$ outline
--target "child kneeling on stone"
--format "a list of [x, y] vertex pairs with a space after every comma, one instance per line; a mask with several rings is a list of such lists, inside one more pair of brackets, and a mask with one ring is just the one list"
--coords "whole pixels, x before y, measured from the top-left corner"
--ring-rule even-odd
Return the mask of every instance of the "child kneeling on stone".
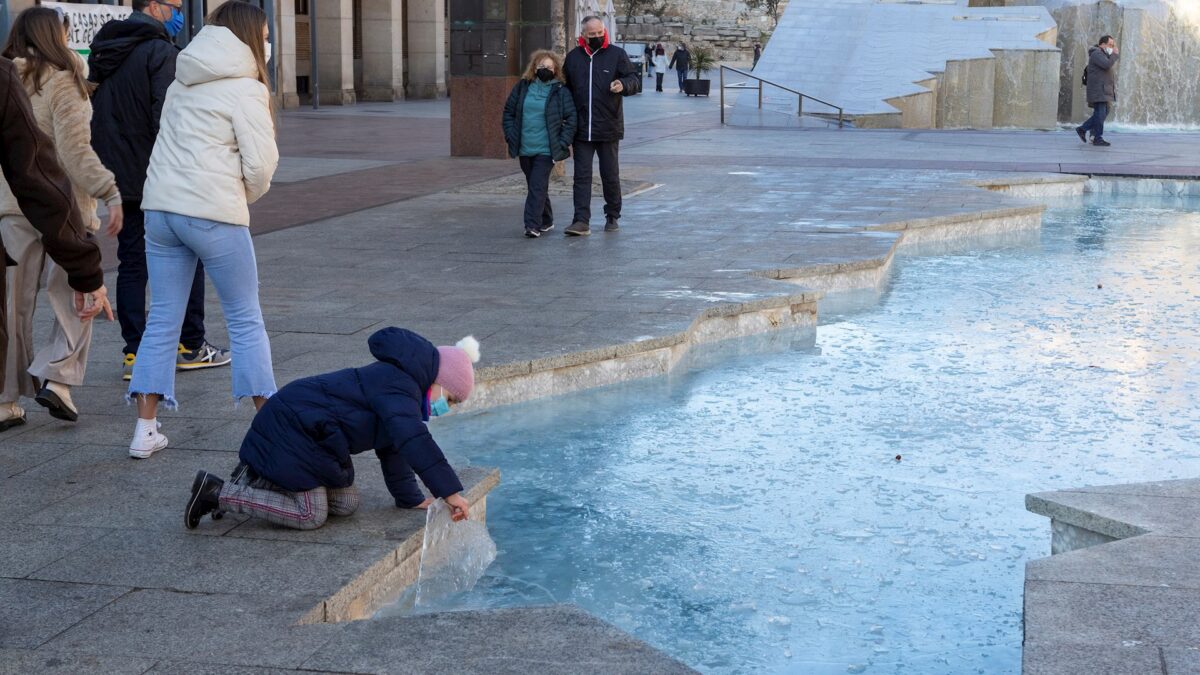
[[218, 518], [224, 512], [245, 514], [290, 528], [306, 530], [322, 527], [328, 515], [349, 516], [360, 506], [351, 455], [375, 449], [388, 489], [400, 508], [426, 508], [430, 502], [418, 487], [414, 471], [435, 498], [444, 498], [456, 522], [469, 517], [460, 481], [425, 425], [430, 416], [448, 413], [450, 405], [467, 400], [474, 386], [473, 363], [479, 361], [479, 343], [470, 336], [454, 346], [437, 347], [411, 331], [390, 326], [373, 334], [367, 342], [377, 363], [296, 380], [279, 390], [256, 414], [239, 451], [240, 462], [228, 483], [203, 470], [196, 475], [185, 511], [185, 527], [194, 529], [205, 514]]

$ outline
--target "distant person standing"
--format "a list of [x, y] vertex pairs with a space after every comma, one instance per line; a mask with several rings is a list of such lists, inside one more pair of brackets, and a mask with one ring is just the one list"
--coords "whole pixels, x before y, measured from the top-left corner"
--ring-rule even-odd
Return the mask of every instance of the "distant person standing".
[[[151, 155], [160, 126], [160, 118], [168, 86], [174, 81], [178, 50], [171, 40], [183, 27], [182, 1], [132, 0], [133, 12], [127, 20], [107, 22], [91, 43], [89, 79], [98, 85], [92, 103], [94, 110], [92, 125], [93, 146], [104, 165], [114, 173], [123, 199], [123, 226], [118, 236], [117, 313], [124, 342], [124, 379], [129, 381], [145, 328], [148, 274], [145, 250], [145, 220], [142, 208], [143, 190]], [[230, 352], [210, 346], [205, 339], [204, 316], [204, 270], [197, 266], [180, 335], [177, 365], [178, 369], [200, 369], [230, 364]]]
[[684, 85], [690, 66], [690, 53], [684, 43], [679, 43], [678, 47], [674, 53], [668, 66], [670, 68], [675, 68], [677, 72], [679, 91], [684, 93]]
[[761, 57], [762, 53], [762, 45], [759, 43], [755, 43], [754, 47], [753, 56], [752, 70], [756, 67]]
[[661, 43], [655, 46], [653, 61], [656, 69], [656, 92], [663, 92], [663, 81], [665, 73], [668, 68], [668, 63], [665, 54], [665, 49]]
[[1121, 57], [1115, 38], [1109, 35], [1104, 35], [1097, 44], [1089, 49], [1089, 59], [1085, 71], [1085, 80], [1088, 105], [1094, 110], [1091, 118], [1081, 126], [1075, 129], [1082, 142], [1087, 143], [1087, 133], [1091, 132], [1093, 146], [1107, 147], [1112, 145], [1103, 138], [1105, 122], [1112, 104], [1116, 102], [1116, 78], [1113, 69]]
[[653, 77], [655, 73], [655, 65], [653, 61], [654, 53], [654, 48], [648, 43], [647, 43], [644, 50], [643, 61], [645, 65], [646, 73], [647, 77]]
[[602, 20], [590, 15], [583, 20], [579, 45], [567, 55], [564, 64], [564, 73], [577, 109], [578, 123], [574, 146], [574, 220], [566, 230], [567, 236], [586, 236], [590, 234], [593, 158], [598, 156], [605, 203], [606, 232], [617, 232], [622, 207], [618, 152], [619, 142], [624, 137], [622, 98], [640, 93], [641, 80], [624, 49], [611, 45]]

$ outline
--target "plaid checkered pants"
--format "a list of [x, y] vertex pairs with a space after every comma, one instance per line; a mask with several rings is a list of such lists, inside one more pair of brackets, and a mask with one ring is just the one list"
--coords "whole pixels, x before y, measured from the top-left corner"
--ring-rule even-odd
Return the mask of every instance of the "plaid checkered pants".
[[246, 471], [241, 472], [223, 485], [218, 501], [223, 511], [248, 515], [292, 529], [309, 530], [321, 527], [329, 515], [348, 516], [354, 513], [360, 505], [360, 496], [356, 486], [338, 489], [329, 489], [322, 487], [300, 492], [289, 492], [261, 477], [253, 478]]

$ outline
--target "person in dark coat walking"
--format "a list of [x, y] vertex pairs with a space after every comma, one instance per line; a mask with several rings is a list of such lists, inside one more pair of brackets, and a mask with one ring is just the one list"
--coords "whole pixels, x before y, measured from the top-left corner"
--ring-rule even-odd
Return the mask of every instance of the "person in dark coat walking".
[[328, 515], [349, 516], [359, 507], [352, 455], [375, 449], [387, 488], [399, 508], [425, 508], [431, 503], [417, 486], [417, 476], [435, 498], [444, 499], [456, 521], [468, 518], [469, 503], [460, 495], [464, 487], [425, 426], [428, 418], [449, 412], [450, 406], [468, 399], [474, 387], [474, 364], [479, 358], [479, 344], [473, 337], [464, 338], [457, 345], [437, 347], [412, 331], [391, 327], [375, 332], [367, 341], [376, 363], [292, 381], [266, 402], [252, 422], [239, 451], [240, 462], [228, 483], [205, 471], [197, 472], [185, 511], [185, 527], [193, 530], [204, 515], [231, 512], [253, 516], [290, 528], [306, 530], [322, 527]]
[[1089, 107], [1093, 108], [1093, 113], [1090, 119], [1075, 130], [1082, 142], [1087, 143], [1087, 133], [1091, 132], [1093, 145], [1104, 147], [1112, 145], [1103, 138], [1105, 121], [1110, 111], [1112, 104], [1116, 102], [1116, 74], [1113, 69], [1119, 60], [1120, 54], [1116, 41], [1112, 36], [1104, 35], [1097, 44], [1089, 49], [1089, 60], [1085, 71], [1087, 100]]
[[588, 17], [583, 20], [579, 45], [568, 54], [564, 63], [564, 73], [577, 109], [578, 123], [574, 146], [574, 219], [565, 232], [570, 236], [585, 236], [590, 234], [593, 158], [598, 156], [605, 203], [606, 232], [617, 232], [622, 205], [619, 172], [619, 142], [624, 136], [622, 97], [635, 95], [641, 91], [641, 79], [624, 50], [610, 43], [603, 23], [598, 17]]
[[[24, 215], [41, 236], [41, 242], [47, 255], [67, 272], [69, 286], [75, 291], [74, 304], [81, 321], [89, 321], [102, 311], [110, 321], [113, 317], [104, 283], [99, 247], [85, 234], [86, 228], [75, 200], [72, 186], [58, 163], [53, 143], [39, 128], [26, 92], [13, 62], [0, 56], [0, 168]], [[5, 376], [5, 355], [8, 350], [6, 291], [6, 275], [0, 273], [0, 381]], [[0, 419], [0, 431], [25, 424], [24, 413]], [[0, 239], [0, 255], [7, 265], [10, 260]]]
[[691, 56], [685, 44], [680, 43], [671, 58], [668, 68], [675, 68], [677, 71], [679, 90], [682, 94], [684, 91], [684, 85], [690, 66], [690, 62]]
[[[145, 231], [141, 200], [152, 150], [156, 139], [167, 88], [175, 79], [175, 67], [178, 50], [170, 38], [182, 25], [181, 5], [153, 0], [133, 0], [134, 11], [127, 20], [110, 21], [99, 30], [90, 47], [89, 79], [98, 85], [93, 97], [92, 139], [94, 148], [104, 165], [114, 173], [123, 199], [124, 221], [118, 240], [117, 314], [124, 342], [124, 380], [131, 380], [134, 361], [145, 329], [148, 274], [145, 252]], [[205, 341], [204, 314], [204, 267], [197, 265], [180, 337], [183, 348], [177, 358], [177, 367], [184, 370], [222, 366], [231, 363], [228, 350], [214, 348]]]
[[762, 53], [762, 47], [760, 43], [755, 43], [753, 53], [753, 57], [752, 70], [756, 67], [761, 57]]
[[517, 157], [528, 184], [523, 223], [526, 237], [536, 238], [554, 228], [552, 204], [548, 194], [550, 175], [555, 163], [569, 157], [577, 126], [577, 111], [569, 90], [564, 87], [561, 59], [551, 51], [539, 50], [534, 52], [523, 75], [511, 92], [503, 110], [502, 126], [510, 157]]

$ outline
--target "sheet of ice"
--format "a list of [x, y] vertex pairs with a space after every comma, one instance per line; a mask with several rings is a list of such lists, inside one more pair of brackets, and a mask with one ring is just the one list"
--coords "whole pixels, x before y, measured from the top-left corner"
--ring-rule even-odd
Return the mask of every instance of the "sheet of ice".
[[1052, 208], [1041, 234], [907, 249], [876, 304], [828, 302], [816, 338], [777, 340], [774, 353], [735, 357], [697, 371], [440, 421], [434, 431], [455, 462], [499, 466], [505, 479], [489, 497], [489, 526], [500, 548], [496, 561], [472, 591], [431, 603], [430, 607], [489, 607], [551, 602], [573, 602], [705, 672], [890, 673], [1019, 673], [1022, 589], [1024, 562], [1049, 554], [1049, 526], [1023, 508], [1025, 493], [1084, 485], [1190, 477], [1200, 470], [1200, 234], [1200, 200], [1091, 197]]
[[384, 615], [419, 612], [438, 608], [449, 598], [472, 589], [495, 559], [497, 550], [485, 524], [474, 520], [453, 522], [448, 507], [439, 498], [428, 509], [421, 554], [418, 578], [395, 605], [383, 609], [380, 613]]

